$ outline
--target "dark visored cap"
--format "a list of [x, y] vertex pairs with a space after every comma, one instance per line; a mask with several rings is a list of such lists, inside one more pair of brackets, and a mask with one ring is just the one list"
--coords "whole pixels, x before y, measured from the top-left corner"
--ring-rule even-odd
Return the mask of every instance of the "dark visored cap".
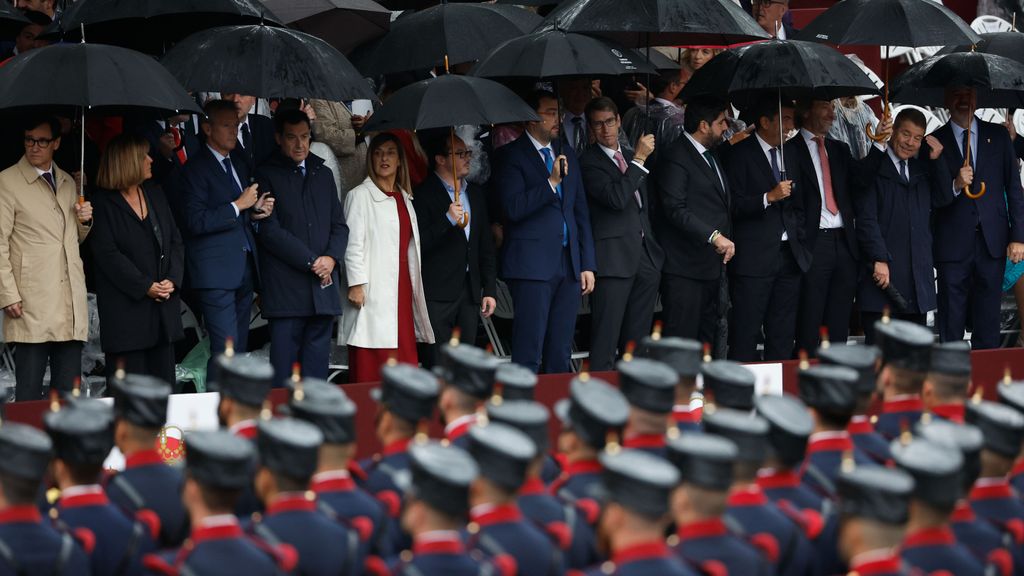
[[306, 378], [299, 383], [291, 383], [292, 389], [288, 405], [291, 416], [309, 422], [317, 427], [323, 435], [323, 441], [330, 444], [348, 444], [356, 441], [356, 430], [355, 426], [356, 406], [341, 388], [322, 380]]
[[253, 407], [261, 407], [273, 385], [274, 371], [272, 366], [269, 362], [249, 356], [235, 354], [229, 350], [217, 357], [216, 364], [218, 368], [216, 382], [211, 381], [211, 388], [225, 396], [245, 405]]
[[684, 433], [675, 438], [670, 438], [667, 445], [668, 460], [679, 470], [682, 482], [715, 491], [726, 491], [731, 487], [733, 480], [733, 464], [739, 453], [735, 443], [725, 438], [711, 434]]
[[627, 361], [619, 361], [616, 366], [620, 376], [619, 387], [629, 404], [639, 409], [659, 414], [667, 414], [672, 411], [675, 399], [675, 389], [678, 378], [677, 374], [667, 365], [657, 361], [640, 358]]
[[81, 399], [55, 411], [46, 412], [43, 417], [44, 428], [51, 438], [55, 456], [73, 465], [101, 465], [106, 459], [114, 445], [114, 414], [112, 408], [99, 400]]
[[422, 420], [428, 420], [432, 418], [439, 394], [440, 387], [436, 376], [429, 371], [407, 364], [388, 364], [381, 368], [382, 381], [380, 389], [371, 390], [371, 396], [386, 407], [388, 411], [405, 420], [415, 424]]
[[487, 418], [492, 422], [507, 424], [525, 433], [533, 442], [537, 448], [538, 452], [546, 452], [550, 444], [548, 431], [549, 415], [548, 409], [542, 404], [529, 400], [509, 400], [498, 404], [488, 403], [486, 407]]
[[534, 443], [526, 434], [511, 426], [495, 422], [470, 427], [468, 434], [470, 440], [468, 450], [478, 464], [481, 476], [510, 492], [518, 490], [525, 481], [528, 466], [538, 453]]
[[160, 428], [165, 425], [167, 412], [168, 400], [172, 390], [171, 385], [159, 379], [150, 376], [133, 374], [127, 374], [122, 378], [111, 378], [111, 388], [114, 401], [114, 413], [118, 419], [122, 419], [134, 425], [145, 428]]
[[981, 452], [984, 446], [984, 435], [980, 429], [970, 424], [956, 424], [949, 421], [931, 418], [927, 413], [916, 423], [914, 431], [916, 436], [936, 444], [959, 450], [963, 460], [962, 471], [962, 488], [964, 492], [968, 491], [980, 475], [981, 469]]
[[257, 425], [258, 433], [256, 443], [261, 464], [273, 472], [291, 478], [302, 480], [312, 477], [318, 466], [319, 450], [324, 438], [319, 429], [311, 423], [293, 417], [260, 420]]
[[792, 467], [799, 465], [805, 458], [808, 438], [813, 431], [813, 420], [805, 405], [795, 396], [787, 395], [760, 395], [755, 398], [755, 410], [769, 424], [768, 441], [773, 452], [782, 465]]
[[752, 410], [756, 379], [755, 375], [748, 369], [736, 362], [725, 360], [716, 360], [703, 365], [701, 371], [703, 378], [704, 391], [710, 390], [714, 396], [714, 403], [720, 407], [742, 410]]
[[984, 438], [984, 447], [989, 450], [1006, 458], [1014, 459], [1019, 454], [1024, 436], [1024, 416], [1009, 406], [988, 401], [969, 401], [965, 407], [965, 418], [967, 422], [976, 426], [982, 431]]
[[604, 449], [610, 432], [620, 434], [628, 419], [629, 409], [628, 403], [620, 391], [604, 381], [587, 375], [583, 375], [574, 379], [570, 385], [570, 397], [559, 401], [555, 406], [555, 413], [564, 426], [572, 429], [587, 445], [599, 450]]
[[877, 379], [875, 368], [880, 357], [880, 350], [874, 346], [856, 345], [829, 345], [831, 346], [819, 348], [817, 353], [819, 360], [822, 364], [848, 367], [855, 370], [859, 376], [857, 388], [858, 395], [863, 396], [869, 395], [876, 391]]
[[487, 399], [492, 395], [495, 381], [495, 375], [500, 362], [497, 358], [481, 349], [467, 344], [459, 344], [454, 346], [445, 344], [442, 348], [442, 364], [435, 369], [446, 383], [475, 398], [482, 399]]
[[53, 444], [50, 438], [43, 432], [33, 427], [18, 423], [5, 422], [0, 428], [0, 472], [23, 479], [41, 481], [49, 466], [52, 455]]
[[609, 499], [636, 513], [651, 519], [658, 519], [668, 513], [670, 493], [679, 485], [680, 475], [676, 468], [664, 459], [638, 450], [623, 449], [619, 451], [602, 453], [599, 458], [603, 467], [602, 478], [604, 490]]
[[929, 367], [934, 339], [932, 332], [923, 326], [911, 322], [899, 320], [881, 320], [875, 323], [876, 339], [881, 350], [883, 363], [915, 372], [926, 372]]
[[502, 386], [502, 397], [506, 400], [534, 400], [535, 390], [538, 379], [536, 374], [523, 366], [513, 363], [503, 363], [498, 366], [495, 375], [496, 383]]
[[931, 349], [929, 371], [950, 376], [970, 376], [972, 368], [970, 356], [971, 349], [968, 341], [958, 341], [934, 344]]
[[857, 391], [859, 376], [857, 372], [850, 368], [839, 366], [818, 365], [798, 372], [798, 383], [801, 400], [808, 406], [833, 414], [843, 414], [852, 415], [856, 408], [858, 396]]
[[477, 464], [467, 452], [455, 446], [445, 446], [433, 441], [421, 443], [411, 443], [409, 450], [412, 484], [406, 495], [419, 499], [431, 507], [453, 518], [461, 518], [467, 515], [469, 506], [469, 489], [479, 472]]
[[671, 367], [681, 377], [695, 377], [700, 373], [702, 364], [702, 347], [700, 343], [694, 340], [675, 337], [655, 337], [651, 336], [643, 338], [638, 348], [638, 355], [647, 358], [663, 362]]
[[942, 510], [952, 510], [956, 503], [963, 495], [962, 471], [963, 459], [959, 451], [924, 439], [912, 439], [905, 443], [901, 439], [893, 442], [891, 448], [893, 459], [898, 466], [910, 474], [914, 478], [915, 484], [913, 495], [917, 499]]
[[252, 481], [252, 469], [256, 459], [256, 452], [252, 442], [223, 430], [190, 432], [185, 434], [186, 454], [186, 470], [200, 485], [228, 490], [241, 490], [250, 485]]
[[736, 446], [738, 450], [737, 460], [752, 463], [760, 463], [764, 461], [767, 455], [769, 427], [768, 422], [761, 417], [750, 412], [730, 409], [724, 409], [716, 407], [704, 410], [702, 417], [702, 423], [705, 431], [731, 440]]
[[839, 512], [845, 516], [870, 519], [892, 525], [901, 525], [907, 522], [910, 496], [914, 488], [914, 479], [903, 470], [874, 466], [857, 466], [849, 470], [841, 470], [836, 483], [839, 500], [838, 504]]

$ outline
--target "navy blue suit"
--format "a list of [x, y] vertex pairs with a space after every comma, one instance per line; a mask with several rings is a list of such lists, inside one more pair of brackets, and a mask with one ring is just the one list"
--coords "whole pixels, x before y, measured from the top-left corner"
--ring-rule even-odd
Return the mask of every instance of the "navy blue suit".
[[561, 152], [566, 155], [568, 171], [560, 186], [561, 194], [554, 192], [548, 180], [550, 173], [527, 133], [515, 141], [502, 147], [495, 156], [492, 181], [501, 201], [504, 229], [501, 274], [509, 286], [515, 309], [512, 343], [512, 360], [536, 372], [561, 373], [570, 371], [570, 357], [576, 317], [580, 304], [580, 276], [583, 271], [596, 271], [594, 244], [587, 202], [578, 161], [570, 147], [563, 146]]
[[[90, 574], [90, 560], [69, 534], [58, 532], [48, 523], [43, 523], [38, 509], [33, 505], [11, 507], [0, 512], [0, 542], [3, 546], [0, 552], [0, 575], [39, 575], [60, 573], [66, 576], [84, 576]], [[15, 564], [21, 571], [14, 570]]]
[[492, 558], [508, 555], [515, 559], [519, 574], [527, 574], [539, 576], [557, 576], [563, 574], [563, 561], [561, 552], [555, 547], [549, 537], [527, 519], [524, 519], [518, 507], [514, 505], [498, 506], [484, 514], [477, 516], [471, 515], [472, 525], [478, 530], [469, 532], [468, 547], [481, 552], [487, 557]]
[[[331, 329], [332, 322], [342, 311], [340, 294], [337, 286], [341, 285], [339, 263], [343, 262], [348, 236], [348, 230], [332, 174], [319, 157], [311, 154], [304, 161], [305, 174], [292, 160], [277, 151], [258, 171], [256, 177], [262, 192], [271, 191], [275, 198], [274, 212], [259, 224], [258, 237], [260, 247], [261, 297], [264, 318], [269, 318], [271, 337], [271, 361], [275, 370], [275, 383], [282, 384], [291, 372], [292, 363], [301, 362], [303, 376], [326, 379], [328, 375]], [[336, 262], [330, 278], [335, 287], [321, 288], [321, 281], [312, 271], [313, 262], [320, 256], [328, 256]]]
[[95, 535], [95, 547], [90, 554], [91, 565], [93, 574], [114, 574], [135, 575], [143, 573], [142, 557], [154, 550], [154, 544], [148, 527], [141, 523], [133, 521], [107, 499], [106, 495], [101, 492], [96, 494], [87, 494], [61, 498], [54, 508], [61, 523], [72, 530], [85, 529]]
[[160, 518], [161, 530], [158, 544], [163, 548], [176, 547], [186, 538], [188, 531], [188, 518], [180, 498], [168, 496], [181, 494], [184, 482], [181, 469], [166, 465], [156, 450], [132, 454], [126, 458], [125, 469], [108, 479], [105, 488], [108, 498], [123, 509], [131, 516], [143, 509], [152, 510]]
[[[960, 192], [948, 206], [935, 210], [934, 227], [940, 233], [935, 236], [934, 256], [938, 278], [938, 328], [941, 341], [962, 340], [967, 322], [967, 311], [971, 310], [972, 346], [975, 350], [999, 347], [1000, 305], [1007, 247], [1010, 242], [1024, 242], [1024, 195], [1012, 143], [1005, 127], [978, 120], [977, 150], [972, 150], [975, 165], [973, 189], [976, 193], [982, 181], [986, 183], [986, 193], [975, 201]], [[950, 187], [964, 161], [951, 124], [947, 123], [933, 134], [944, 146], [943, 154], [949, 173]]]
[[209, 148], [205, 147], [187, 163], [184, 173], [185, 239], [187, 269], [193, 287], [197, 293], [210, 337], [211, 357], [208, 369], [214, 366], [213, 359], [223, 352], [226, 338], [233, 338], [236, 351], [246, 351], [250, 314], [257, 275], [254, 258], [256, 245], [248, 210], [236, 215], [233, 203], [248, 184], [249, 173], [244, 162], [231, 161], [239, 179], [237, 184]]

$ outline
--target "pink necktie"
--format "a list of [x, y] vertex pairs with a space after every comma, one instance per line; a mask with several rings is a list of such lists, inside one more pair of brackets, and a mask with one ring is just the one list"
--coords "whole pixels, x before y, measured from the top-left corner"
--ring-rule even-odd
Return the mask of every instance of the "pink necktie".
[[817, 144], [822, 173], [822, 178], [824, 190], [825, 205], [827, 210], [834, 215], [838, 214], [839, 210], [834, 195], [833, 191], [829, 161], [824, 142], [824, 138], [815, 136], [814, 140]]
[[[623, 175], [627, 170], [627, 165], [621, 151], [616, 151], [613, 156], [614, 159], [620, 171]], [[638, 206], [642, 208], [642, 201], [638, 190], [634, 190], [634, 196]]]

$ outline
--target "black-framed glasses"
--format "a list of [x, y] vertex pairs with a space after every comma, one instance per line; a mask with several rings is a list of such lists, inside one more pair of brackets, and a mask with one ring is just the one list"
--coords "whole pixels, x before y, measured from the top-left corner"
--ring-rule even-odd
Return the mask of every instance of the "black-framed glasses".
[[589, 123], [590, 127], [594, 130], [597, 130], [603, 128], [611, 130], [615, 128], [619, 120], [617, 116], [614, 116], [603, 121], [597, 120], [590, 120]]
[[452, 152], [448, 151], [448, 155], [453, 155], [457, 157], [461, 160], [471, 159], [474, 155], [474, 151], [467, 149], [465, 150]]
[[26, 148], [31, 148], [37, 146], [43, 149], [47, 148], [57, 139], [53, 138], [38, 138], [24, 137], [24, 144]]

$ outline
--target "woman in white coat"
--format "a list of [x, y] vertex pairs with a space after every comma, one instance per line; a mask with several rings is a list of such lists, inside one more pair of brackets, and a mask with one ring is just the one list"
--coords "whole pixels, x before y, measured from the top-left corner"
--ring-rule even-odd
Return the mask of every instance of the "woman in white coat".
[[394, 134], [380, 133], [370, 143], [367, 156], [368, 177], [346, 195], [344, 206], [349, 235], [345, 258], [348, 292], [343, 318], [346, 340], [349, 350], [349, 382], [370, 382], [380, 380], [380, 366], [392, 358], [403, 363], [418, 364], [417, 342], [433, 343], [434, 339], [427, 312], [421, 277], [420, 244], [415, 212], [411, 200], [411, 189], [408, 169], [400, 141]]

